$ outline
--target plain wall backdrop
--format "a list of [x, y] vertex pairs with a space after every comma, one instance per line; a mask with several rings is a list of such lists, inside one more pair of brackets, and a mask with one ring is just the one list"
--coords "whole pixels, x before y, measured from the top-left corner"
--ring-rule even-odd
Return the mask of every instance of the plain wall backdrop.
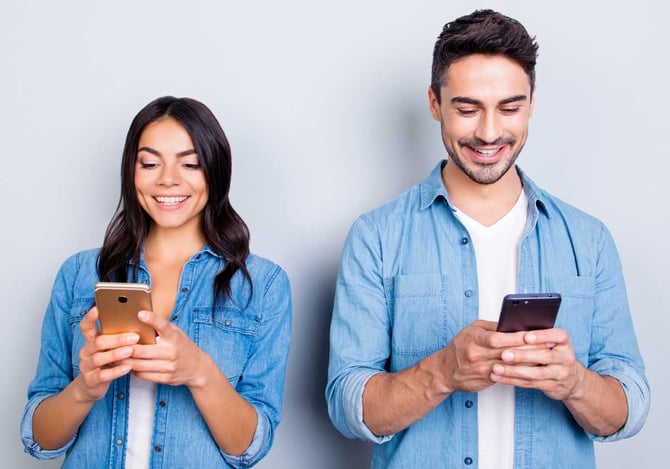
[[66, 2], [5, 0], [0, 5], [0, 123], [2, 158], [0, 186], [4, 208], [0, 242], [2, 265], [0, 277], [2, 383], [0, 387], [0, 454], [5, 468], [54, 468], [62, 462], [38, 462], [23, 453], [18, 431], [27, 386], [35, 371], [41, 322], [57, 268], [72, 252], [98, 246], [118, 200], [120, 157], [127, 127], [137, 111], [155, 97], [168, 94], [198, 98], [214, 111], [231, 141], [233, 153], [232, 203], [251, 228], [252, 250], [281, 264], [290, 275], [294, 299], [294, 331], [287, 376], [284, 415], [272, 450], [258, 468], [361, 468], [368, 467], [371, 445], [342, 438], [329, 424], [324, 398], [329, 324], [336, 271], [344, 239], [352, 220], [421, 180], [445, 154], [437, 122], [430, 118], [426, 97], [434, 41], [444, 23], [480, 7], [490, 7], [520, 20], [540, 43], [535, 110], [527, 143], [518, 162], [539, 185], [605, 221], [615, 237], [622, 258], [635, 325], [652, 389], [652, 408], [646, 427], [631, 441], [597, 445], [599, 465], [605, 468], [657, 467], [666, 459], [670, 385], [667, 371], [670, 289], [668, 182], [670, 152], [664, 138], [670, 134], [666, 28], [670, 6], [657, 0], [628, 2], [418, 1], [356, 1], [322, 2], [287, 0], [281, 2], [167, 1]]

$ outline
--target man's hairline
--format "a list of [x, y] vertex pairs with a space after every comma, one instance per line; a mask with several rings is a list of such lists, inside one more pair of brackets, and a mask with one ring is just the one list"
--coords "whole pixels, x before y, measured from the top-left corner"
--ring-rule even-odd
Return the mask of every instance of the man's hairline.
[[491, 57], [504, 57], [513, 61], [523, 69], [528, 81], [530, 89], [529, 97], [529, 101], [532, 101], [536, 87], [534, 83], [531, 83], [531, 76], [523, 67], [519, 61], [507, 54], [501, 53], [494, 53], [474, 52], [459, 57], [453, 61], [443, 69], [442, 73], [438, 82], [440, 92], [435, 94], [439, 105], [442, 101], [442, 88], [446, 87], [446, 75], [450, 67], [463, 59], [476, 55], [481, 55]]

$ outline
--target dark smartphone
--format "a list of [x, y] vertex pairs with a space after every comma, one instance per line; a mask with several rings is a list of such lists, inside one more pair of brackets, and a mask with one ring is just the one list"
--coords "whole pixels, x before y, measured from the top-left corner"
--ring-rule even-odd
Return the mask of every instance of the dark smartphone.
[[94, 289], [102, 334], [114, 334], [126, 332], [136, 332], [140, 335], [139, 344], [156, 344], [156, 331], [148, 325], [139, 321], [137, 315], [140, 310], [152, 310], [151, 295], [148, 285], [140, 283], [99, 282], [95, 285]]
[[532, 294], [510, 294], [505, 296], [503, 300], [497, 330], [499, 332], [510, 332], [525, 331], [541, 329], [548, 329], [553, 327], [561, 301], [561, 296], [557, 293], [536, 293]]

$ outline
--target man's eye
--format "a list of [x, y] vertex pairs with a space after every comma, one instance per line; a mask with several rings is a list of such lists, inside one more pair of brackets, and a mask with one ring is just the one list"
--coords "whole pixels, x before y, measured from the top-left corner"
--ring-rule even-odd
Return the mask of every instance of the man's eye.
[[520, 108], [521, 107], [509, 107], [507, 108], [502, 108], [501, 111], [502, 113], [507, 114], [513, 114], [518, 112]]
[[460, 108], [462, 109], [458, 109], [459, 114], [463, 115], [464, 116], [470, 116], [474, 115], [477, 111], [476, 109], [464, 109]]

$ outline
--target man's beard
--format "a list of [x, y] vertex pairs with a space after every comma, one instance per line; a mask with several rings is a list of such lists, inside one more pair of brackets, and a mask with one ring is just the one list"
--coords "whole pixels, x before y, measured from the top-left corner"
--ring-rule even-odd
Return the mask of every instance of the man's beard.
[[[451, 151], [447, 145], [443, 136], [443, 141], [451, 162], [452, 162], [465, 174], [474, 182], [484, 185], [493, 184], [502, 178], [514, 165], [525, 143], [521, 144], [506, 162], [500, 160], [494, 163], [488, 164], [469, 161], [470, 165], [474, 165], [476, 168], [469, 167], [459, 156], [456, 151]], [[461, 139], [456, 143], [461, 147], [465, 146], [473, 148], [484, 146], [500, 146], [507, 145], [510, 149], [516, 144], [516, 140], [509, 138], [506, 139], [500, 138], [493, 142], [486, 142], [480, 139]], [[481, 171], [474, 171], [477, 167]], [[500, 167], [501, 163], [505, 166]]]

